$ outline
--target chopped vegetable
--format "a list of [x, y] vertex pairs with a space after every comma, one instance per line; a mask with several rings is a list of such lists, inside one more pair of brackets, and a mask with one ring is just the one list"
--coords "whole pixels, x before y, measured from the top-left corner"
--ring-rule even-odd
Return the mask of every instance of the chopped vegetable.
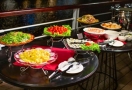
[[86, 46], [90, 46], [92, 44], [90, 42], [86, 42], [85, 44]]
[[26, 50], [23, 52], [19, 53], [19, 55], [20, 59], [24, 61], [24, 62], [31, 63], [40, 64], [44, 62], [47, 62], [50, 58], [50, 53], [47, 51], [43, 49], [37, 48], [34, 49]]
[[68, 25], [64, 25], [60, 26], [54, 25], [55, 26], [45, 27], [44, 30], [44, 34], [49, 35], [53, 37], [58, 36], [70, 36], [71, 34], [71, 27]]
[[10, 32], [6, 34], [1, 37], [0, 40], [1, 41], [7, 44], [17, 43], [26, 41], [26, 40], [30, 39], [30, 34], [25, 33], [21, 32]]
[[86, 42], [86, 43], [81, 45], [81, 49], [84, 50], [97, 51], [99, 54], [100, 52], [100, 48], [98, 44], [96, 43], [92, 43]]

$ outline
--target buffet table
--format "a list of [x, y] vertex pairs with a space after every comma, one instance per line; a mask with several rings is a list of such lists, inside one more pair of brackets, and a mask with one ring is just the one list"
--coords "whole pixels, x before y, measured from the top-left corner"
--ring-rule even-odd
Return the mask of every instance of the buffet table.
[[[68, 88], [68, 87], [76, 85], [78, 88], [82, 89], [87, 90], [85, 86], [84, 88], [81, 83], [82, 82], [88, 79], [97, 69], [99, 62], [98, 64], [98, 59], [96, 55], [95, 54], [91, 56], [87, 55], [78, 55], [76, 58], [76, 60], [90, 60], [87, 63], [83, 64], [84, 68], [84, 70], [79, 73], [75, 74], [61, 74], [59, 75], [55, 78], [49, 79], [48, 76], [54, 71], [50, 70], [49, 70], [47, 75], [45, 75], [41, 69], [37, 69], [31, 68], [30, 67], [26, 70], [24, 72], [20, 70], [23, 66], [21, 66], [14, 64], [15, 61], [13, 56], [10, 64], [8, 61], [8, 58], [6, 54], [8, 52], [6, 52], [8, 48], [6, 47], [4, 47], [0, 52], [0, 58], [1, 56], [0, 63], [0, 78], [7, 83], [20, 87], [26, 89], [31, 89], [35, 90], [44, 89], [48, 90], [55, 89], [67, 90]], [[34, 41], [30, 43], [25, 45], [23, 48], [30, 48], [35, 45], [43, 47], [44, 45], [45, 47], [47, 43], [46, 40], [48, 39], [42, 39], [38, 40], [34, 40]], [[21, 46], [17, 46], [19, 47], [12, 47], [12, 49], [13, 53], [21, 49]], [[64, 49], [62, 48], [58, 48], [62, 50]]]
[[[100, 90], [116, 90], [118, 86], [117, 73], [118, 72], [117, 69], [116, 64], [117, 66], [116, 62], [117, 54], [127, 53], [128, 54], [128, 58], [131, 59], [132, 59], [131, 57], [132, 47], [132, 43], [131, 41], [127, 42], [129, 41], [125, 41], [123, 46], [116, 47], [108, 45], [105, 46], [101, 48], [101, 52], [102, 53], [98, 54], [99, 62], [99, 67], [97, 71], [98, 75], [97, 73], [98, 78], [95, 79], [99, 79], [96, 81], [98, 82], [97, 85], [96, 89], [98, 90], [99, 88], [103, 88]], [[100, 84], [102, 83], [103, 85]]]
[[[101, 47], [101, 52], [96, 54], [92, 53], [93, 54], [90, 54], [85, 51], [79, 51], [79, 53], [74, 49], [73, 49], [66, 47], [65, 43], [63, 42], [65, 38], [71, 38], [69, 37], [65, 37], [60, 39], [59, 41], [53, 40], [55, 38], [48, 37], [46, 38], [36, 39], [31, 42], [27, 44], [15, 47], [16, 46], [10, 47], [4, 47], [0, 52], [1, 59], [0, 60], [0, 78], [4, 81], [10, 84], [26, 89], [44, 89], [48, 90], [54, 89], [65, 90], [69, 89], [72, 85], [74, 89], [79, 89], [85, 90], [90, 89], [94, 89], [99, 90], [97, 89], [102, 88], [102, 90], [116, 90], [116, 89], [118, 85], [117, 79], [116, 60], [116, 53], [128, 53], [129, 56], [132, 49], [132, 42], [125, 42], [123, 46], [118, 47], [114, 47], [109, 45], [104, 46], [106, 47]], [[46, 47], [44, 46], [54, 49], [52, 50], [57, 50], [59, 56], [61, 56], [61, 60], [60, 58], [59, 61], [65, 59], [67, 60], [69, 58], [66, 56], [74, 56], [77, 61], [79, 60], [83, 61], [88, 60], [88, 62], [84, 64], [83, 63], [84, 69], [84, 70], [76, 74], [61, 74], [56, 77], [57, 78], [50, 79], [48, 78], [56, 68], [56, 64], [50, 64], [51, 68], [43, 67], [48, 70], [48, 74], [46, 75], [43, 71], [42, 69], [30, 68], [31, 67], [26, 68], [19, 64], [15, 63], [14, 57], [12, 55], [11, 62], [8, 61], [9, 57], [8, 58], [7, 53], [11, 48], [14, 56], [14, 53], [21, 49], [35, 47]], [[73, 31], [71, 36], [74, 38], [77, 38], [77, 33]], [[92, 75], [97, 74], [98, 79], [96, 80], [94, 79], [96, 76]], [[89, 80], [89, 77], [93, 77], [93, 80]], [[103, 37], [99, 37], [97, 40]], [[99, 84], [103, 82], [103, 85]], [[96, 83], [96, 86], [94, 86], [94, 83]], [[86, 35], [85, 39], [88, 38]], [[24, 67], [24, 71], [22, 70]], [[74, 51], [75, 55], [73, 53]]]
[[[120, 54], [122, 53], [126, 53], [128, 54], [128, 58], [132, 60], [131, 56], [132, 48], [132, 41], [123, 41], [121, 42], [125, 45], [119, 46], [121, 45], [117, 46], [113, 46], [109, 45], [108, 44], [103, 46], [101, 42], [100, 44], [102, 45], [101, 48], [101, 53], [97, 53], [99, 60], [99, 65], [96, 75], [97, 73], [97, 78], [93, 77], [93, 81], [89, 82], [93, 84], [93, 88], [90, 90], [99, 90], [101, 87], [101, 90], [116, 90], [118, 86], [117, 75], [116, 59], [116, 56], [119, 52]], [[91, 38], [96, 42], [104, 40], [104, 37], [102, 36], [101, 35], [99, 40], [98, 37], [98, 36], [90, 34], [92, 35], [89, 35], [89, 34], [85, 32], [81, 32], [84, 34], [85, 38], [91, 39]], [[96, 84], [94, 87], [95, 82]], [[120, 32], [120, 31], [121, 30], [117, 31]]]

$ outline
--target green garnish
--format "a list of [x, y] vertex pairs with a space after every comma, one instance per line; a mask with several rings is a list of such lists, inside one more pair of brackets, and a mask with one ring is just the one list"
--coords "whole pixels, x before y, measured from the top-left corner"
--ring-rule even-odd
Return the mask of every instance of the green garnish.
[[92, 43], [92, 44], [88, 46], [84, 44], [81, 45], [81, 49], [84, 50], [97, 51], [99, 54], [100, 52], [100, 48], [98, 44], [96, 43]]
[[6, 34], [1, 37], [0, 40], [1, 41], [8, 44], [17, 43], [23, 42], [29, 40], [30, 39], [30, 35], [26, 33], [20, 32], [10, 32]]

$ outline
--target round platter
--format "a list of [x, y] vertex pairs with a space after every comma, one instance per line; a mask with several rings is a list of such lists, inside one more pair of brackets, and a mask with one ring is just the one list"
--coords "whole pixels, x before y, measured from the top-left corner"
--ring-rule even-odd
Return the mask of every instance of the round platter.
[[[18, 46], [26, 44], [34, 40], [34, 35], [26, 33], [23, 33], [22, 31], [23, 36], [25, 34], [31, 36], [27, 39], [26, 37], [26, 39], [22, 37], [22, 38], [24, 41], [16, 42], [17, 43], [13, 42], [11, 43], [7, 43], [1, 40], [3, 39], [4, 39], [4, 38], [7, 34], [0, 36], [0, 44], [7, 46]], [[15, 34], [16, 33], [21, 33], [19, 32], [10, 32]], [[10, 39], [5, 41], [10, 41], [11, 38], [7, 38]], [[11, 36], [15, 37], [15, 35], [13, 35]], [[20, 36], [19, 39], [20, 41]], [[16, 40], [15, 38], [14, 41]], [[16, 36], [17, 36], [17, 35], [16, 34]], [[10, 37], [10, 36], [9, 35], [9, 37]], [[13, 39], [12, 38], [12, 40], [13, 40]], [[25, 39], [26, 40], [24, 40], [24, 39]]]
[[96, 18], [95, 21], [89, 22], [82, 21], [82, 19], [80, 18], [78, 18], [77, 21], [84, 24], [93, 24], [99, 22], [98, 18], [97, 20]]
[[83, 15], [83, 16], [78, 18], [77, 21], [84, 24], [91, 24], [99, 22], [99, 20], [94, 17], [94, 16], [90, 14], [85, 14], [87, 15]]
[[100, 28], [90, 27], [82, 29], [85, 31], [83, 32], [86, 32], [90, 34], [95, 34], [100, 35], [105, 34], [105, 30]]
[[77, 62], [73, 62], [72, 64], [68, 64], [68, 62], [66, 61], [62, 62], [58, 65], [58, 69], [59, 67], [61, 71], [65, 71], [70, 65], [73, 65], [70, 69], [65, 72], [69, 74], [74, 74], [82, 72], [84, 68], [82, 64]]
[[115, 47], [120, 47], [124, 45], [123, 42], [117, 40], [113, 40], [115, 41], [108, 44]]
[[[17, 60], [15, 61], [25, 66], [38, 67], [40, 67], [38, 68], [45, 66], [43, 65], [49, 64], [55, 61], [56, 61], [56, 60], [58, 57], [58, 55], [50, 49], [48, 48], [45, 49], [41, 48], [35, 48], [31, 49], [33, 48], [28, 48], [26, 49], [17, 51], [14, 55], [14, 59]], [[33, 60], [29, 60], [27, 61], [23, 60], [20, 58], [20, 54], [26, 51], [30, 51], [34, 49], [36, 50], [37, 50], [37, 52], [37, 53], [35, 53], [36, 54], [38, 53], [39, 55], [36, 55], [36, 57], [40, 56], [42, 58], [40, 55], [41, 53], [39, 52], [38, 51], [39, 50], [44, 50], [49, 53], [49, 60], [46, 60], [45, 62], [45, 60], [38, 62], [39, 59], [34, 57], [35, 58], [33, 59], [37, 61], [32, 62]], [[33, 54], [32, 52], [31, 54], [29, 55], [34, 56], [34, 52]], [[44, 55], [43, 52], [42, 55]], [[25, 56], [28, 57], [30, 56]], [[47, 55], [46, 53], [45, 55]]]
[[120, 30], [121, 28], [121, 26], [119, 24], [110, 22], [106, 22], [108, 23], [102, 23], [101, 26], [102, 28], [110, 30]]

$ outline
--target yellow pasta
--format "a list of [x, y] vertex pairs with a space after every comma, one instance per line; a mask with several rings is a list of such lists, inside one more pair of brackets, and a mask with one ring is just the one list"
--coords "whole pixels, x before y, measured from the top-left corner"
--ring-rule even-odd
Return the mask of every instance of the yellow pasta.
[[26, 50], [23, 52], [19, 54], [20, 59], [21, 59], [25, 62], [35, 64], [40, 64], [46, 62], [50, 59], [50, 53], [47, 51], [43, 49], [39, 48], [35, 48], [35, 49]]

